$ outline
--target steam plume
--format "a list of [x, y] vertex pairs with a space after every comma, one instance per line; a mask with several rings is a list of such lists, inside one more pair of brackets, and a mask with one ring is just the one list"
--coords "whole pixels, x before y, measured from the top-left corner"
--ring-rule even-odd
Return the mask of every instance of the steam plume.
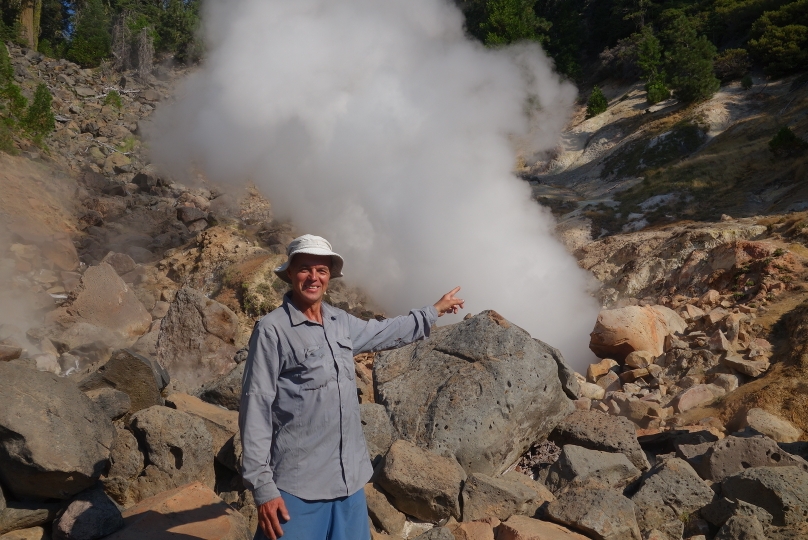
[[345, 275], [392, 315], [433, 301], [459, 283], [468, 312], [493, 309], [560, 350], [579, 371], [592, 354], [586, 349], [598, 308], [588, 294], [589, 278], [553, 235], [553, 216], [530, 199], [529, 186], [512, 176], [516, 144], [526, 153], [554, 147], [576, 94], [574, 88], [558, 79], [544, 53], [535, 44], [490, 51], [464, 37], [460, 10], [445, 0], [295, 0], [221, 0], [208, 3], [204, 19], [210, 52], [202, 69], [187, 80], [175, 103], [158, 111], [153, 127], [154, 159], [176, 174], [196, 166], [216, 182], [253, 181], [270, 197], [276, 217], [291, 219], [301, 231], [325, 236], [347, 260]]

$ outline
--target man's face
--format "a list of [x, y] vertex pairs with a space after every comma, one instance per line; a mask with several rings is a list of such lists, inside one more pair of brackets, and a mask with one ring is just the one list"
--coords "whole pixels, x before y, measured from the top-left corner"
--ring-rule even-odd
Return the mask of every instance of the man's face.
[[287, 271], [291, 281], [293, 295], [302, 303], [312, 305], [322, 300], [327, 289], [330, 278], [330, 268], [332, 261], [330, 256], [326, 256], [303, 254], [297, 254], [293, 259]]

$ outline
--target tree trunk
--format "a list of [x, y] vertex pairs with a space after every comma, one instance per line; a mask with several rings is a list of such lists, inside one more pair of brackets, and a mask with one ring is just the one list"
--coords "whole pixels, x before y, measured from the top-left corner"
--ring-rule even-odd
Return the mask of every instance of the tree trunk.
[[23, 0], [20, 11], [19, 20], [22, 27], [22, 35], [21, 37], [29, 48], [36, 50], [38, 46], [38, 39], [40, 31], [40, 24], [42, 8], [42, 0]]

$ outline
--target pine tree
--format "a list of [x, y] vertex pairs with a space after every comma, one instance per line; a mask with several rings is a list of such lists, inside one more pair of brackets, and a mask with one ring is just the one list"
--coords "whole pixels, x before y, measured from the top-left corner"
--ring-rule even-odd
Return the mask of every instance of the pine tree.
[[46, 85], [41, 83], [37, 86], [32, 103], [28, 108], [23, 118], [21, 123], [26, 132], [33, 136], [34, 141], [41, 145], [43, 137], [55, 129], [55, 119], [51, 109], [52, 97]]
[[593, 117], [607, 110], [608, 106], [608, 102], [606, 98], [599, 87], [595, 85], [587, 103], [587, 118]]
[[485, 36], [484, 41], [489, 46], [504, 45], [522, 40], [530, 40], [542, 42], [546, 42], [546, 32], [550, 29], [550, 24], [536, 15], [532, 3], [528, 0], [487, 0], [486, 5], [487, 17], [480, 27]]
[[110, 23], [102, 0], [87, 0], [78, 17], [74, 33], [67, 56], [71, 60], [85, 67], [97, 67], [103, 59], [109, 57], [111, 50], [111, 44]]
[[665, 74], [662, 68], [662, 49], [659, 41], [648, 26], [645, 26], [641, 34], [641, 39], [638, 45], [638, 58], [637, 63], [643, 73], [643, 76], [646, 82], [645, 88], [647, 93], [647, 100], [651, 105], [669, 98], [670, 92], [665, 83]]
[[715, 77], [713, 63], [716, 52], [715, 46], [703, 35], [698, 35], [697, 30], [693, 24], [682, 12], [671, 10], [666, 13], [664, 18], [669, 20], [662, 35], [662, 42], [665, 49], [665, 65], [671, 87], [675, 92], [676, 98], [684, 102], [694, 102], [710, 98], [718, 89], [720, 85], [719, 80]]

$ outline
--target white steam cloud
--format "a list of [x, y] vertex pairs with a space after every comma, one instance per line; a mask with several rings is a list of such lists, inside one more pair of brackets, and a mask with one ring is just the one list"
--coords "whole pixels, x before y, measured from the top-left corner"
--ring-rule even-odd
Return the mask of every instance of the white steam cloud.
[[574, 100], [574, 87], [559, 80], [543, 52], [534, 44], [490, 51], [464, 37], [462, 13], [447, 0], [219, 0], [208, 3], [204, 19], [210, 52], [201, 70], [187, 80], [175, 103], [158, 110], [153, 127], [154, 159], [175, 174], [196, 167], [217, 183], [254, 181], [271, 200], [276, 217], [293, 221], [300, 231], [323, 235], [346, 259], [346, 279], [366, 291], [388, 313], [397, 314], [433, 301], [457, 284], [469, 313], [491, 308], [560, 350], [579, 371], [592, 356], [586, 345], [599, 308], [587, 292], [591, 280], [553, 235], [554, 218], [531, 199], [529, 186], [512, 175], [517, 148], [528, 153], [554, 147]]

